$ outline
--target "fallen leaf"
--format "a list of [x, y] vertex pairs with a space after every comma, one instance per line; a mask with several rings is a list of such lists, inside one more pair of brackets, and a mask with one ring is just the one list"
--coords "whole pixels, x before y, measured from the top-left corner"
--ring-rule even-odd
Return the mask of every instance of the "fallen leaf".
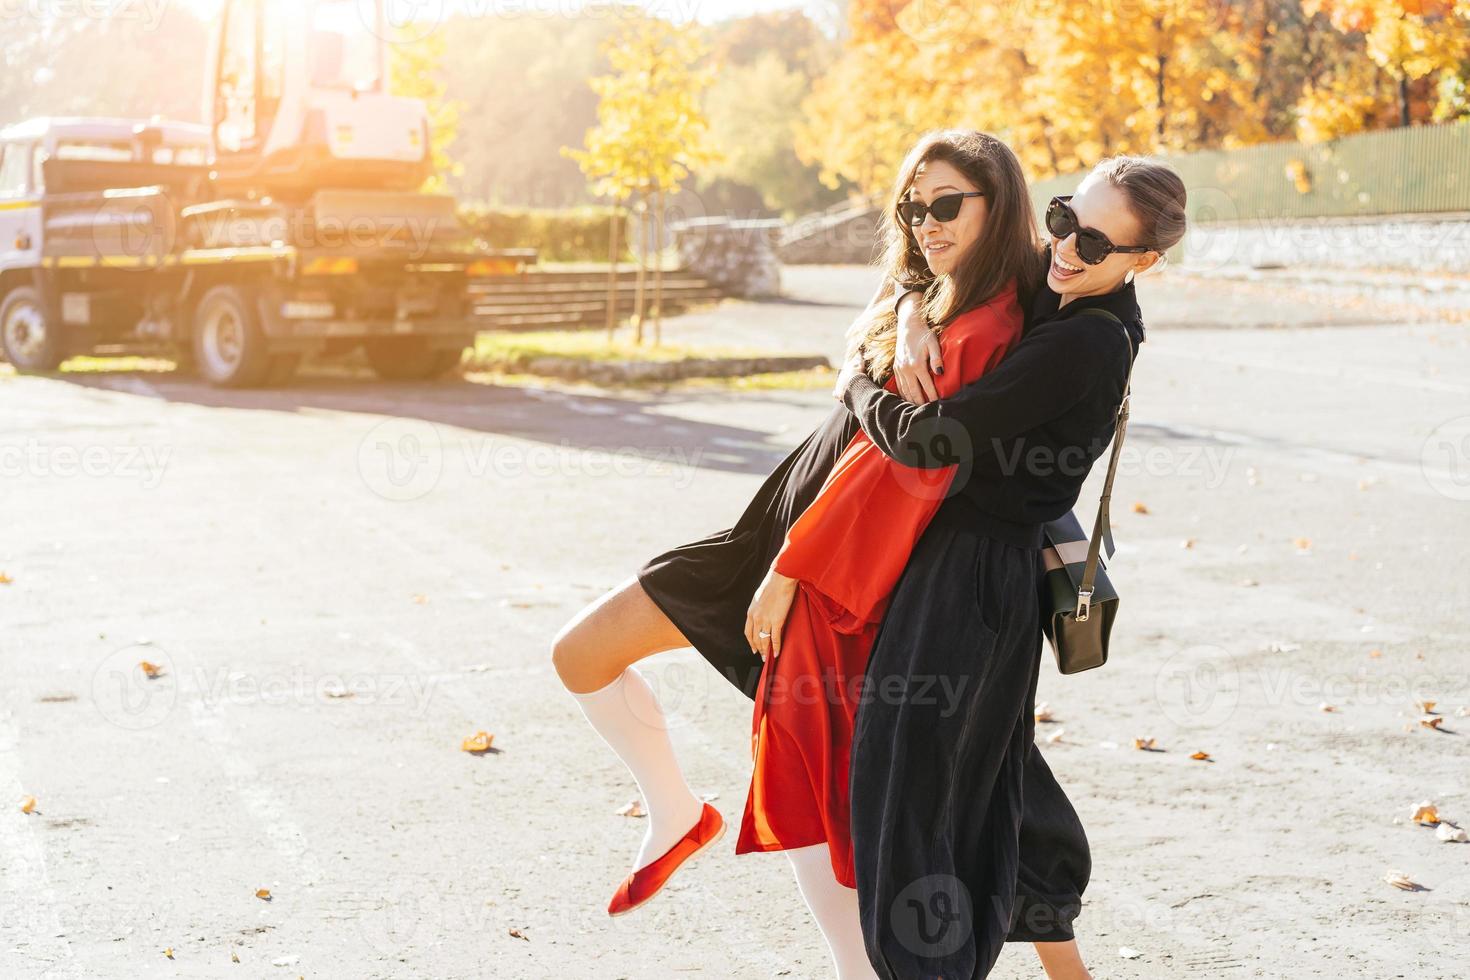
[[1034, 715], [1036, 722], [1049, 722], [1054, 720], [1054, 716], [1049, 706], [1049, 702], [1039, 702], [1035, 707]]
[[1190, 755], [1190, 759], [1201, 760], [1211, 760], [1210, 754], [1201, 750], [1195, 752]]
[[1338, 709], [1334, 706], [1323, 701], [1319, 706], [1319, 710], [1326, 712], [1336, 712]]
[[1188, 550], [1193, 548], [1196, 542], [1196, 538], [1186, 538], [1180, 543], [1181, 548]]
[[140, 668], [148, 678], [155, 679], [163, 674], [163, 669], [159, 666], [145, 660], [139, 663]]
[[1419, 724], [1424, 727], [1435, 729], [1439, 728], [1443, 721], [1442, 716], [1428, 716], [1420, 719]]
[[1297, 554], [1305, 554], [1310, 553], [1311, 547], [1311, 539], [1304, 537], [1298, 537], [1293, 539], [1293, 543], [1297, 550]]
[[1142, 514], [1146, 514], [1150, 513], [1148, 508], [1142, 501], [1135, 501], [1133, 504], [1131, 509], [1133, 513]]
[[240, 960], [237, 952], [231, 951], [231, 962], [239, 964]]
[[13, 580], [9, 575], [2, 571], [0, 571], [0, 585], [5, 585], [12, 584]]
[[255, 897], [262, 900], [269, 901], [273, 900], [269, 889], [262, 888], [255, 891]]
[[1135, 737], [1133, 740], [1133, 748], [1142, 750], [1153, 749], [1156, 747], [1156, 739], [1153, 737]]
[[1437, 703], [1436, 701], [1428, 700], [1423, 700], [1415, 702], [1421, 711], [1426, 714], [1434, 714], [1434, 708]]
[[163, 953], [166, 957], [170, 959], [174, 959], [174, 951], [172, 947], [164, 949]]
[[423, 594], [413, 594], [411, 598], [414, 603], [419, 604], [426, 604], [430, 601], [427, 596]]
[[474, 735], [463, 740], [461, 746], [463, 751], [474, 754], [481, 754], [486, 752], [490, 749], [494, 736], [484, 731], [479, 731]]
[[1424, 825], [1434, 825], [1440, 822], [1437, 812], [1437, 808], [1430, 800], [1424, 800], [1414, 805], [1413, 813], [1411, 818], [1414, 822]]
[[20, 809], [23, 814], [31, 814], [35, 809], [37, 805], [37, 799], [33, 796], [25, 796], [21, 802]]
[[1445, 842], [1470, 842], [1470, 837], [1463, 828], [1454, 827], [1447, 823], [1441, 822], [1436, 827], [1436, 838]]
[[636, 799], [616, 810], [617, 815], [631, 817], [643, 817], [647, 815], [646, 811], [643, 806], [641, 799]]
[[521, 940], [529, 941], [528, 937], [522, 933], [520, 929], [513, 927], [509, 928], [509, 935], [513, 937], [523, 939]]
[[1400, 871], [1390, 869], [1383, 875], [1383, 880], [1397, 888], [1405, 890], [1415, 890], [1421, 887], [1406, 874]]

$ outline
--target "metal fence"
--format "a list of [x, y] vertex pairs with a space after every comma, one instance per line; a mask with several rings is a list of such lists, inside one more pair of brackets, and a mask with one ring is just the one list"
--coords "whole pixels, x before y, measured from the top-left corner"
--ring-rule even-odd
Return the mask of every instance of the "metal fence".
[[[1317, 218], [1349, 218], [1388, 215], [1470, 212], [1470, 122], [1431, 126], [1419, 126], [1359, 134], [1317, 144], [1282, 142], [1222, 151], [1207, 151], [1159, 157], [1180, 172], [1190, 193], [1190, 220], [1198, 223], [1282, 221]], [[1084, 174], [1078, 173], [1032, 184], [1032, 193], [1039, 215], [1052, 195], [1072, 192]]]

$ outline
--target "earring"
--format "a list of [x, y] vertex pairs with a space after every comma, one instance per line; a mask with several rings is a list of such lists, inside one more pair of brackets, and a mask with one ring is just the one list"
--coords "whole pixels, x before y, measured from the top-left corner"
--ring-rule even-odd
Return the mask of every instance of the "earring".
[[1129, 269], [1125, 275], [1124, 280], [1125, 283], [1132, 283], [1135, 278], [1135, 270]]

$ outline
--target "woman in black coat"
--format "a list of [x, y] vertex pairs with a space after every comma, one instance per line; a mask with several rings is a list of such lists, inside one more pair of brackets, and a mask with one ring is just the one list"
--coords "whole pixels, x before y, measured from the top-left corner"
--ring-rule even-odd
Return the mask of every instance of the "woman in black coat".
[[[1070, 511], [1092, 466], [1112, 437], [1127, 374], [1144, 332], [1132, 282], [1185, 233], [1185, 187], [1172, 169], [1137, 158], [1121, 157], [1101, 162], [1071, 197], [1054, 199], [1048, 211], [1047, 288], [1037, 295], [1024, 336], [996, 368], [951, 398], [925, 402], [912, 369], [903, 387], [920, 405], [881, 389], [854, 362], [846, 364], [834, 392], [882, 452], [907, 465], [924, 468], [960, 465], [949, 495], [919, 541], [898, 584], [872, 650], [854, 733], [851, 763], [852, 830], [864, 941], [874, 969], [884, 978], [982, 978], [989, 974], [1006, 941], [1034, 941], [1051, 980], [1089, 978], [1071, 931], [1090, 872], [1090, 854], [1081, 822], [1034, 744], [1034, 702], [1042, 649], [1039, 587], [1044, 523]], [[908, 330], [925, 329], [915, 302], [903, 296], [899, 309]]]

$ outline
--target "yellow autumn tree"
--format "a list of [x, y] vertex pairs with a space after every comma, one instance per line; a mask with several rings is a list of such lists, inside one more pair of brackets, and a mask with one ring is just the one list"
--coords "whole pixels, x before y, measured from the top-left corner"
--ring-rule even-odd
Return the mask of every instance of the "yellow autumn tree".
[[[598, 98], [598, 123], [587, 132], [583, 149], [563, 148], [563, 153], [576, 161], [590, 182], [595, 194], [613, 199], [612, 266], [609, 273], [608, 328], [610, 336], [615, 321], [617, 232], [621, 219], [620, 205], [631, 198], [641, 219], [652, 208], [655, 218], [655, 255], [662, 250], [662, 203], [664, 195], [674, 193], [693, 169], [718, 159], [708, 140], [708, 124], [701, 107], [702, 95], [714, 79], [711, 68], [703, 63], [708, 50], [695, 25], [677, 25], [659, 18], [630, 16], [621, 30], [607, 39], [602, 48], [612, 72], [589, 81]], [[640, 253], [633, 318], [635, 343], [643, 343], [645, 266]], [[656, 264], [655, 343], [660, 339], [662, 262]]]
[[[1323, 14], [1334, 29], [1360, 44], [1362, 58], [1342, 66], [1324, 85], [1314, 86], [1304, 94], [1302, 105], [1303, 138], [1328, 139], [1381, 125], [1387, 98], [1378, 73], [1392, 81], [1392, 103], [1397, 112], [1396, 124], [1405, 126], [1431, 119], [1434, 111], [1431, 82], [1461, 72], [1470, 56], [1470, 2], [1451, 0], [1302, 0], [1304, 11], [1310, 15]], [[1416, 100], [1415, 87], [1425, 90]], [[1425, 104], [1416, 112], [1416, 102]]]
[[430, 149], [433, 171], [421, 189], [425, 192], [441, 192], [446, 189], [449, 177], [460, 175], [463, 166], [452, 158], [449, 149], [457, 137], [462, 103], [447, 97], [448, 86], [440, 71], [445, 51], [445, 42], [440, 32], [434, 30], [420, 39], [410, 24], [401, 29], [400, 38], [390, 45], [389, 70], [389, 85], [393, 94], [418, 99], [424, 102], [429, 115]]

